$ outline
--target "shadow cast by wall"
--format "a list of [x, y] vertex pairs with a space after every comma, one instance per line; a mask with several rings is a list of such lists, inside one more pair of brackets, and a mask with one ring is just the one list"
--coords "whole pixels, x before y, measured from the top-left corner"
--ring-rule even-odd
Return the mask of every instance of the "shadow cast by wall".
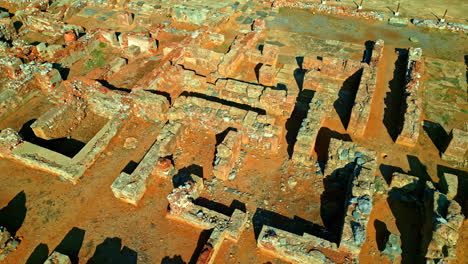
[[264, 225], [270, 226], [301, 236], [305, 233], [311, 234], [324, 239], [330, 240], [331, 236], [327, 230], [321, 226], [296, 216], [292, 219], [274, 212], [264, 209], [258, 208], [255, 213], [253, 217], [252, 222], [256, 239], [258, 239], [261, 230]]
[[49, 249], [47, 245], [42, 243], [35, 248], [29, 257], [26, 262], [26, 264], [40, 264], [44, 263], [47, 259], [49, 254]]
[[115, 237], [113, 238], [106, 238], [103, 243], [97, 246], [95, 252], [92, 257], [88, 260], [87, 264], [137, 264], [137, 253], [129, 248], [125, 246], [122, 249], [122, 242], [120, 238]]
[[66, 235], [59, 245], [53, 250], [68, 256], [73, 264], [78, 264], [79, 260], [78, 255], [83, 243], [85, 232], [85, 231], [76, 227], [73, 227]]
[[360, 69], [353, 74], [344, 81], [343, 84], [338, 93], [338, 97], [335, 101], [333, 105], [342, 123], [344, 128], [347, 129], [351, 115], [351, 113], [355, 100], [356, 95], [358, 90], [362, 75], [364, 69]]
[[382, 252], [385, 248], [387, 242], [389, 238], [390, 233], [385, 223], [377, 219], [374, 222], [374, 227], [376, 231], [376, 241], [379, 251]]
[[186, 261], [185, 263], [180, 255], [174, 255], [172, 258], [168, 256], [164, 257], [161, 262], [161, 264], [186, 264]]
[[22, 190], [3, 208], [0, 211], [0, 226], [4, 226], [12, 236], [16, 236], [15, 235], [22, 225], [26, 216], [27, 211], [26, 204], [26, 194]]
[[71, 138], [65, 138], [67, 137], [62, 138], [47, 140], [37, 137], [34, 132], [30, 126], [37, 120], [33, 119], [24, 124], [18, 133], [24, 140], [31, 143], [64, 155], [72, 159], [85, 145], [85, 143]]
[[444, 153], [447, 148], [449, 144], [450, 140], [450, 136], [440, 124], [426, 120], [424, 120], [423, 123], [423, 128], [435, 146], [436, 146], [440, 153]]
[[398, 57], [394, 65], [395, 68], [393, 73], [393, 77], [389, 84], [390, 92], [387, 92], [384, 101], [385, 105], [384, 116], [383, 122], [386, 128], [388, 133], [394, 142], [395, 142], [398, 136], [401, 132], [404, 121], [404, 113], [406, 110], [402, 103], [403, 101], [404, 91], [406, 82], [405, 78], [408, 58], [408, 50], [404, 49], [397, 49], [395, 50], [398, 55]]

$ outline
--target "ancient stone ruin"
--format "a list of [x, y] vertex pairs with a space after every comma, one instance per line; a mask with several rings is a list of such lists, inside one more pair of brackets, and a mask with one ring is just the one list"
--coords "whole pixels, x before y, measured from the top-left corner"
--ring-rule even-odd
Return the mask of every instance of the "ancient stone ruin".
[[99, 0], [0, 0], [0, 263], [114, 263], [209, 264], [229, 263], [294, 264], [407, 263], [464, 263], [468, 249], [466, 224], [468, 164], [466, 15], [459, 1], [417, 1], [405, 2], [357, 1], [265, 0], [261, 1]]

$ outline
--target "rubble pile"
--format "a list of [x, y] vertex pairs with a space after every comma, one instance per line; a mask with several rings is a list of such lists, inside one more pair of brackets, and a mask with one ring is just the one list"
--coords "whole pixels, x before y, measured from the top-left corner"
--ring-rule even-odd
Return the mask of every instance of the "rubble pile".
[[17, 238], [11, 236], [11, 235], [5, 227], [1, 226], [0, 227], [0, 261], [2, 261], [12, 252], [16, 250], [21, 241]]

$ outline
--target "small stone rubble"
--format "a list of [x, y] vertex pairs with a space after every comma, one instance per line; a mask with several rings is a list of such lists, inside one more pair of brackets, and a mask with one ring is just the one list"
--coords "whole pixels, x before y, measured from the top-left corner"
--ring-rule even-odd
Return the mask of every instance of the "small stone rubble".
[[8, 255], [10, 253], [16, 250], [21, 241], [20, 239], [11, 236], [11, 235], [5, 227], [1, 226], [0, 227], [0, 261], [3, 261]]
[[332, 264], [333, 262], [322, 253], [319, 249], [324, 248], [336, 250], [337, 248], [336, 244], [327, 241], [306, 233], [301, 236], [291, 233], [272, 227], [264, 225], [259, 235], [257, 246], [262, 249], [271, 252], [275, 255], [287, 261], [292, 261], [295, 263], [322, 264], [327, 263]]
[[[294, 228], [283, 230], [276, 225], [276, 219], [258, 226], [252, 217], [258, 248], [286, 262], [301, 263], [358, 263], [369, 250], [373, 260], [401, 263], [407, 241], [401, 232], [389, 233], [383, 249], [379, 245], [380, 257], [374, 246], [373, 229], [368, 226], [380, 211], [383, 199], [396, 199], [403, 204], [416, 205], [418, 217], [422, 212], [421, 249], [428, 264], [457, 261], [457, 244], [464, 219], [459, 201], [464, 199], [462, 173], [452, 172], [453, 167], [467, 169], [467, 132], [449, 118], [445, 124], [427, 115], [429, 108], [421, 95], [423, 83], [431, 72], [424, 69], [432, 59], [423, 57], [421, 48], [410, 48], [402, 104], [403, 125], [395, 143], [406, 147], [388, 146], [390, 154], [383, 149], [390, 139], [374, 142], [366, 137], [371, 123], [377, 135], [383, 127], [377, 109], [385, 102], [384, 116], [399, 100], [389, 103], [381, 95], [388, 88], [380, 76], [391, 63], [383, 60], [384, 40], [376, 40], [371, 48], [341, 41], [320, 39], [320, 33], [282, 28], [289, 23], [287, 14], [319, 13], [388, 21], [390, 25], [406, 26], [410, 20], [369, 11], [310, 1], [267, 0], [263, 1], [212, 1], [66, 0], [0, 0], [0, 120], [6, 124], [0, 131], [0, 158], [12, 161], [12, 171], [23, 170], [23, 165], [55, 176], [76, 185], [85, 174], [114, 173], [103, 178], [91, 177], [82, 183], [87, 188], [95, 183], [107, 183], [116, 198], [133, 206], [139, 206], [147, 190], [156, 188], [155, 195], [171, 183], [175, 186], [167, 196], [169, 205], [166, 218], [210, 232], [209, 239], [196, 247], [199, 254], [189, 261], [199, 264], [222, 262], [230, 263], [246, 261], [232, 256], [244, 249], [239, 244], [229, 248], [229, 256], [219, 256], [225, 240], [237, 243], [245, 229], [250, 230], [249, 210], [271, 210], [291, 215], [301, 208], [301, 214], [323, 224], [319, 231], [296, 232]], [[432, 183], [399, 170], [393, 170], [391, 183], [386, 184], [383, 178], [387, 161], [389, 167], [400, 166], [401, 154], [407, 155], [412, 174], [414, 172], [408, 147], [413, 148], [424, 163], [437, 154], [418, 145], [422, 117], [452, 129], [450, 142], [437, 161], [437, 171], [447, 165], [450, 173], [443, 172], [436, 189]], [[18, 252], [10, 255], [18, 246], [22, 238], [12, 236], [5, 228], [0, 226], [0, 260], [13, 261]], [[412, 19], [415, 26], [467, 33], [467, 25], [428, 20]], [[58, 139], [83, 142], [76, 153], [66, 155], [43, 146]], [[249, 212], [232, 208], [229, 213], [212, 210], [220, 197], [227, 199], [234, 197], [246, 205]], [[49, 264], [70, 264], [74, 259], [56, 250], [45, 261]], [[129, 163], [121, 172], [98, 166], [89, 170], [97, 162], [106, 162], [119, 155], [111, 164]], [[439, 80], [450, 87], [467, 81], [450, 73]], [[436, 54], [421, 36], [429, 33], [420, 32], [408, 39], [428, 48], [428, 54]], [[204, 179], [179, 168], [192, 169], [187, 163], [201, 167]], [[153, 199], [138, 208], [128, 208], [129, 212], [146, 210], [160, 202]], [[138, 262], [159, 263], [154, 257], [138, 252]], [[385, 38], [405, 29], [386, 26]], [[376, 217], [382, 221], [399, 220], [396, 214]], [[299, 195], [313, 189], [311, 204]], [[346, 20], [346, 31], [361, 22]], [[23, 118], [36, 119], [19, 130]], [[333, 221], [326, 219], [338, 206], [339, 212]], [[132, 172], [133, 161], [125, 160], [143, 157]], [[201, 134], [204, 146], [193, 146]], [[464, 102], [464, 96], [456, 96], [457, 107]], [[34, 135], [29, 137], [23, 129], [31, 128]], [[149, 135], [157, 135], [150, 148]], [[258, 261], [262, 256], [256, 251], [252, 258]], [[184, 234], [172, 229], [179, 240]], [[165, 246], [180, 245], [170, 240]], [[389, 97], [395, 92], [391, 86]], [[253, 231], [246, 239], [253, 239]]]
[[197, 126], [216, 133], [220, 133], [229, 128], [235, 128], [240, 133], [243, 146], [252, 148], [254, 146], [258, 148], [276, 153], [278, 150], [279, 139], [284, 132], [282, 128], [275, 124], [275, 118], [268, 115], [261, 115], [253, 111], [244, 110], [201, 98], [181, 96], [174, 103], [168, 114], [169, 121], [176, 121], [191, 124], [190, 120], [197, 120]]
[[444, 22], [428, 19], [421, 19], [413, 18], [415, 19], [411, 19], [411, 21], [415, 26], [429, 28], [433, 28], [441, 30], [445, 30], [455, 32], [460, 32], [467, 33], [468, 31], [468, 25], [464, 24], [454, 23], [448, 22]]
[[390, 259], [392, 263], [396, 264], [401, 263], [401, 256], [402, 252], [401, 245], [401, 240], [400, 236], [398, 236], [392, 233], [390, 233], [384, 249], [382, 252], [382, 254]]
[[44, 263], [45, 264], [70, 264], [72, 263], [70, 259], [67, 255], [54, 251], [47, 259]]
[[[0, 153], [2, 157], [14, 159], [32, 167], [47, 171], [75, 184], [87, 168], [92, 165], [99, 155], [108, 145], [110, 141], [116, 134], [122, 125], [127, 114], [122, 112], [132, 110], [136, 117], [147, 118], [157, 123], [161, 123], [161, 120], [165, 120], [165, 113], [168, 108], [167, 99], [162, 96], [152, 94], [148, 92], [148, 96], [144, 96], [145, 92], [140, 91], [125, 97], [109, 91], [96, 82], [84, 79], [66, 80], [55, 92], [57, 97], [67, 105], [59, 105], [44, 114], [31, 125], [34, 132], [46, 139], [68, 136], [70, 132], [80, 124], [86, 115], [86, 111], [91, 111], [109, 120], [102, 128], [75, 156], [71, 158], [19, 139], [12, 146], [6, 146], [11, 142], [7, 139], [18, 135], [11, 130], [4, 130], [5, 140], [0, 143], [4, 146], [0, 149], [8, 150]], [[149, 109], [145, 103], [153, 103]]]

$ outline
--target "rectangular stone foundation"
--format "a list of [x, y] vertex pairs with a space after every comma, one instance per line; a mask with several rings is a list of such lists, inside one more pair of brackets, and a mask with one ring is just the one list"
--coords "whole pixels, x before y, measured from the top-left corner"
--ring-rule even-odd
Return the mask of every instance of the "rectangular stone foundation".
[[0, 145], [5, 144], [1, 146], [0, 157], [10, 158], [18, 161], [27, 166], [48, 172], [54, 174], [75, 185], [86, 169], [92, 165], [99, 155], [108, 145], [111, 139], [116, 135], [122, 124], [122, 120], [116, 117], [108, 121], [100, 131], [72, 158], [67, 157], [61, 154], [22, 140], [20, 136], [15, 132], [11, 130], [4, 130], [3, 133], [11, 134], [10, 137], [17, 137], [20, 143], [15, 145], [9, 146], [6, 137], [0, 137]]

